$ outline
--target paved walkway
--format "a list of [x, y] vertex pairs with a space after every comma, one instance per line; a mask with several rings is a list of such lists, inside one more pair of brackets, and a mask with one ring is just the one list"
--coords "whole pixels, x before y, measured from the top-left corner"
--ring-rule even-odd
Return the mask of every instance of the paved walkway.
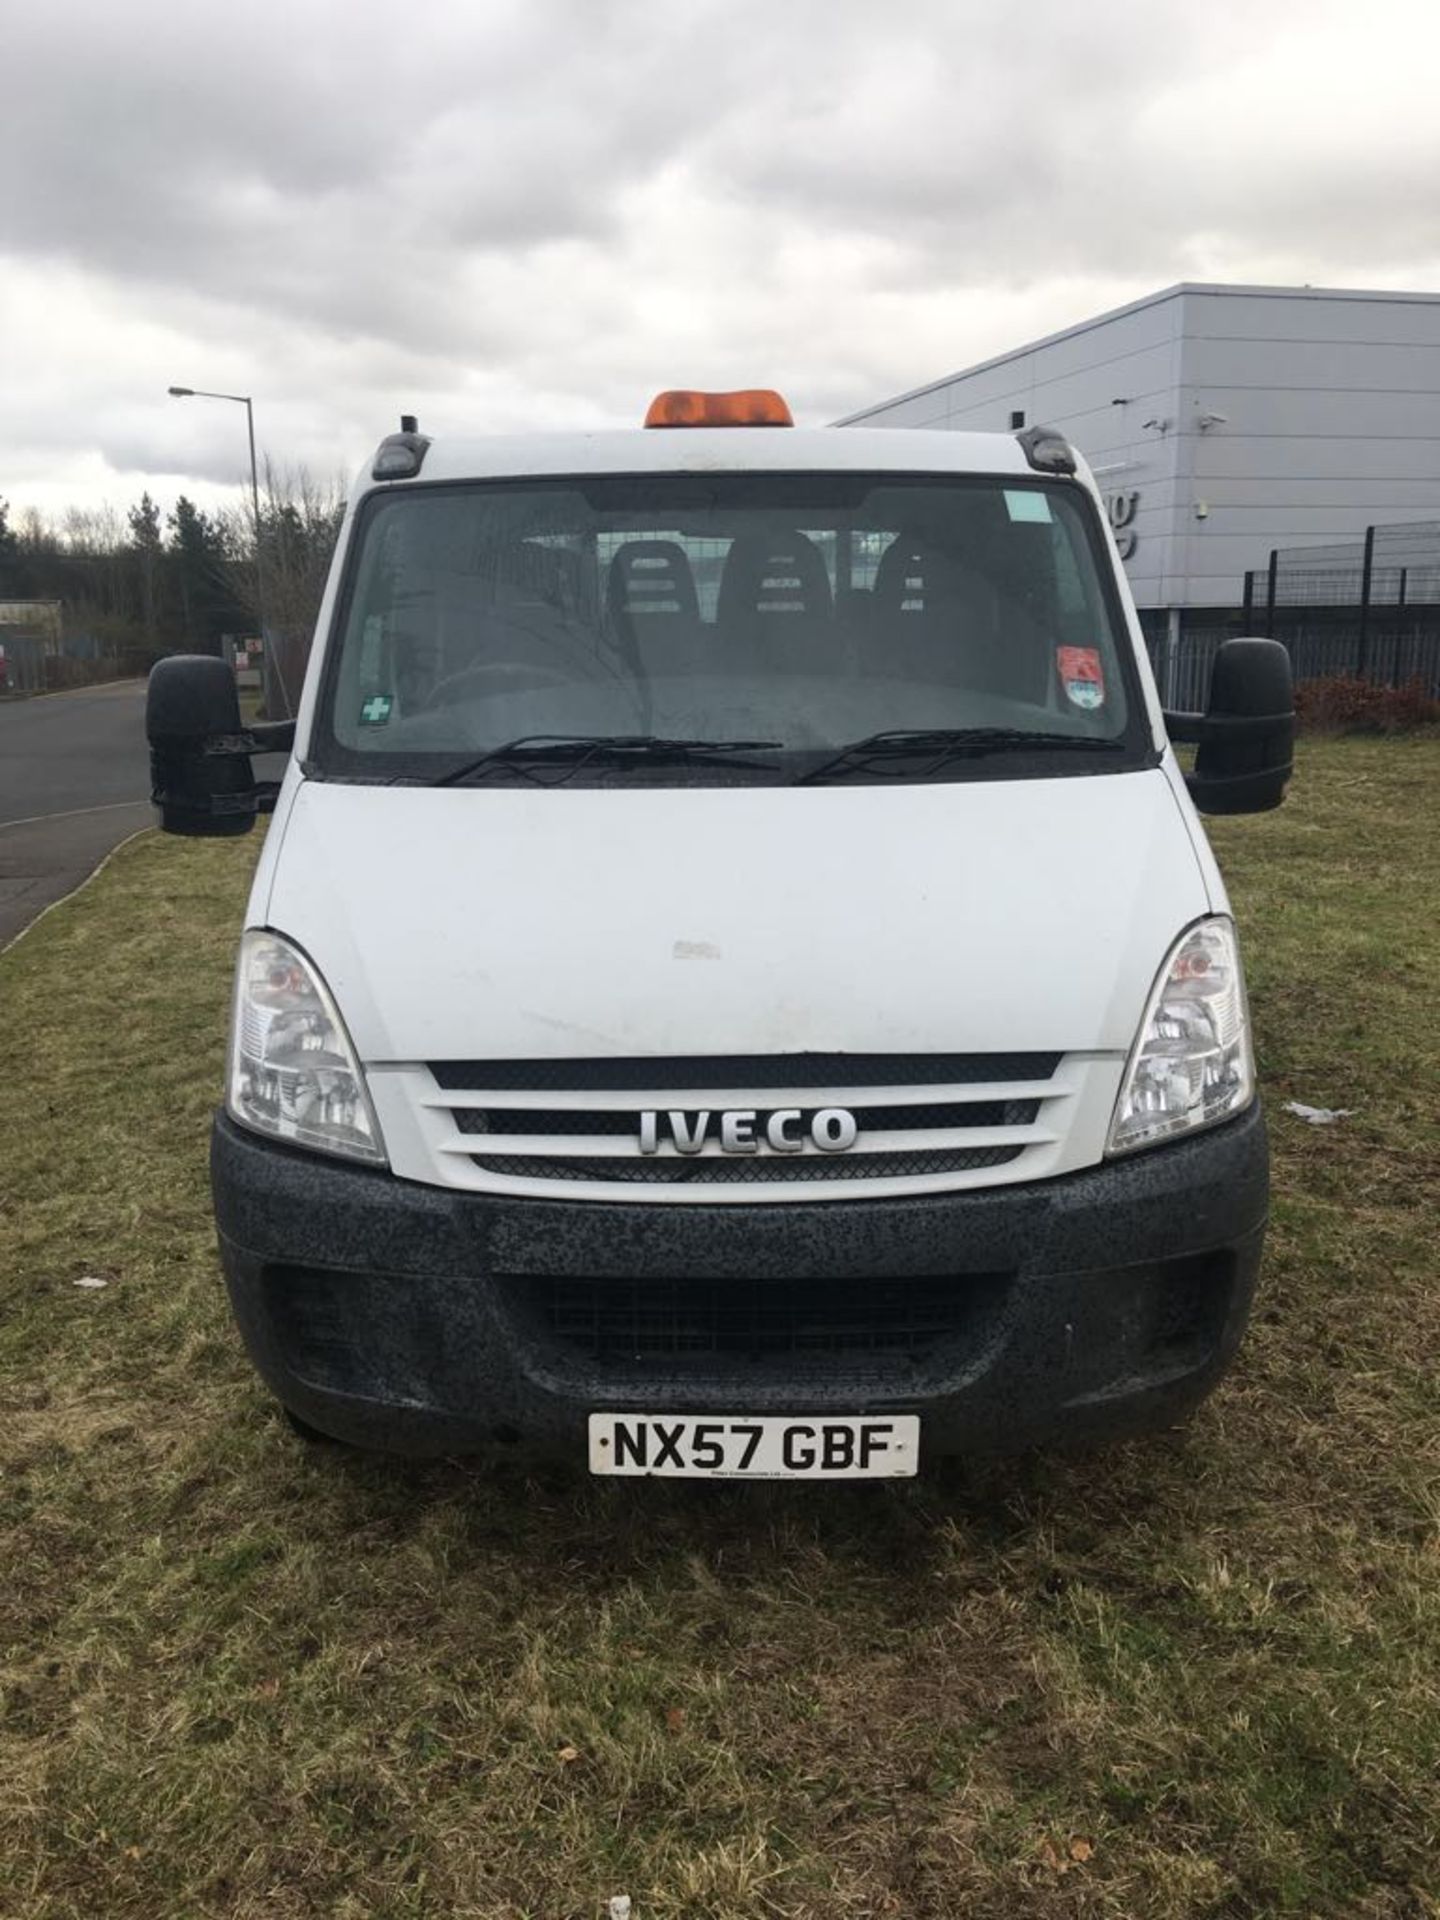
[[145, 683], [136, 681], [0, 703], [0, 949], [22, 931], [45, 907], [74, 889], [118, 842], [154, 821], [148, 799], [149, 773], [144, 728]]

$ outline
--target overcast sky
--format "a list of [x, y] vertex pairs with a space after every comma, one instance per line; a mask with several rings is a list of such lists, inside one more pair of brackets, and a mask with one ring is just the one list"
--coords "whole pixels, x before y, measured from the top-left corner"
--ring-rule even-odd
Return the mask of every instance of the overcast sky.
[[350, 474], [403, 408], [433, 432], [635, 423], [659, 386], [779, 385], [804, 423], [819, 423], [1183, 278], [1440, 290], [1440, 9], [1433, 0], [888, 0], [248, 0], [0, 2], [0, 496], [45, 510], [181, 492], [214, 500], [246, 470], [241, 409], [164, 396], [171, 382], [254, 393], [262, 447], [279, 462]]

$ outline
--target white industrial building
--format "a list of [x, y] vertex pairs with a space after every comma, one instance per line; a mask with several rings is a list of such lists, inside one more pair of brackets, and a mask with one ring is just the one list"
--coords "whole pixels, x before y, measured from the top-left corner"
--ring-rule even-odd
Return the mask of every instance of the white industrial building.
[[1064, 431], [1089, 460], [1104, 491], [1138, 604], [1152, 633], [1211, 624], [1244, 604], [1246, 571], [1259, 574], [1258, 599], [1271, 549], [1362, 538], [1369, 524], [1440, 519], [1440, 294], [1181, 284], [847, 417], [840, 425], [1002, 430], [1046, 423]]

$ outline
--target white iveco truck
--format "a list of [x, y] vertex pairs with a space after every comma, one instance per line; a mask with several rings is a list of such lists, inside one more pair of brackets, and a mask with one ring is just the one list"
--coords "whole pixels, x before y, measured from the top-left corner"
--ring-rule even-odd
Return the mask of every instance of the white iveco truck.
[[[221, 1252], [236, 1316], [257, 1366], [302, 1431], [415, 1453], [525, 1444], [569, 1456], [598, 1473], [822, 1478], [911, 1475], [926, 1457], [1173, 1422], [1209, 1390], [1237, 1348], [1254, 1287], [1267, 1207], [1266, 1153], [1236, 928], [1197, 813], [1261, 810], [1281, 801], [1292, 752], [1289, 662], [1272, 642], [1235, 639], [1219, 650], [1205, 715], [1164, 715], [1094, 480], [1058, 434], [795, 430], [777, 395], [663, 394], [636, 431], [431, 442], [410, 419], [380, 447], [347, 512], [296, 720], [244, 729], [226, 665], [186, 656], [156, 666], [148, 708], [156, 800], [172, 832], [237, 834], [274, 809], [240, 940], [228, 1077], [211, 1159]], [[254, 780], [251, 755], [291, 751], [279, 786]], [[1173, 738], [1198, 745], [1187, 773]]]

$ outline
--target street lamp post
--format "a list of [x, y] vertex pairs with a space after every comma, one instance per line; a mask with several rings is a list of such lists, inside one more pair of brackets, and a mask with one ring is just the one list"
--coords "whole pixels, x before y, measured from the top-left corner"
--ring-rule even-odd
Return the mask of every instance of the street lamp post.
[[169, 395], [176, 398], [203, 397], [243, 404], [246, 409], [255, 541], [257, 611], [262, 641], [262, 667], [266, 717], [275, 718], [273, 695], [276, 680], [284, 693], [283, 679], [278, 672], [278, 662], [272, 667], [270, 642], [266, 630], [265, 585], [261, 515], [252, 398], [247, 396], [193, 389], [188, 387], [173, 385], [168, 388]]

